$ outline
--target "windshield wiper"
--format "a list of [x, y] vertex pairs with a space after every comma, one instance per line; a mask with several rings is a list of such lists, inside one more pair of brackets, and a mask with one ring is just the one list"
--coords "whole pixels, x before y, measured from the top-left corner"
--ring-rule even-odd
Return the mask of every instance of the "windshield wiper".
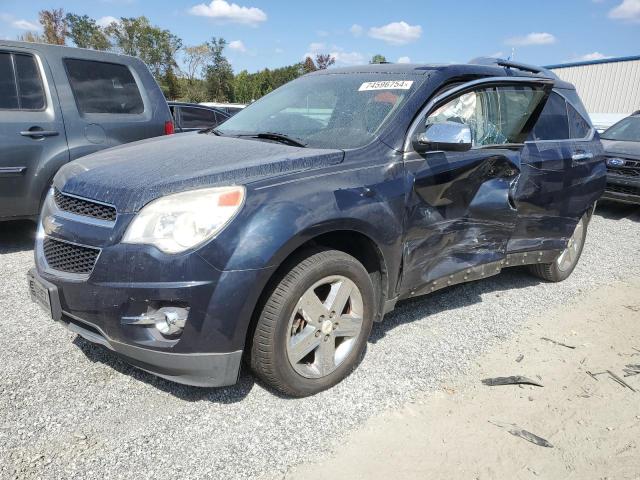
[[263, 132], [255, 134], [245, 135], [256, 138], [272, 140], [298, 147], [307, 147], [307, 145], [301, 141], [287, 135], [275, 132]]

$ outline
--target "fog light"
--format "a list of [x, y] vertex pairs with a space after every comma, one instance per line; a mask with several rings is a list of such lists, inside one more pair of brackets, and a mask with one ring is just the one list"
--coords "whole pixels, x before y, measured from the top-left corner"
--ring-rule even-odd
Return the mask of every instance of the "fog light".
[[166, 336], [173, 336], [181, 333], [184, 328], [189, 312], [188, 308], [166, 306], [155, 310], [151, 310], [139, 316], [122, 317], [121, 322], [127, 325], [137, 325], [141, 326], [148, 325], [154, 325], [159, 332]]

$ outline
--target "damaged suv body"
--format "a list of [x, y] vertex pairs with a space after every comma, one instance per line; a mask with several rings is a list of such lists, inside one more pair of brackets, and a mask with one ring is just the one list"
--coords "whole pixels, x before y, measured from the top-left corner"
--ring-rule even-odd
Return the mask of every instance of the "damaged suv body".
[[403, 299], [497, 274], [505, 267], [528, 264], [533, 273], [551, 282], [565, 279], [575, 267], [582, 250], [590, 215], [605, 186], [606, 173], [600, 142], [573, 87], [542, 69], [493, 60], [462, 65], [373, 65], [316, 72], [289, 83], [241, 111], [217, 129], [202, 133], [140, 142], [91, 155], [65, 166], [57, 175], [42, 211], [35, 253], [36, 267], [28, 274], [31, 296], [51, 312], [52, 317], [88, 340], [106, 346], [137, 367], [178, 382], [202, 386], [221, 386], [236, 383], [243, 357], [259, 378], [288, 395], [306, 396], [336, 384], [352, 370], [363, 353], [371, 327]]

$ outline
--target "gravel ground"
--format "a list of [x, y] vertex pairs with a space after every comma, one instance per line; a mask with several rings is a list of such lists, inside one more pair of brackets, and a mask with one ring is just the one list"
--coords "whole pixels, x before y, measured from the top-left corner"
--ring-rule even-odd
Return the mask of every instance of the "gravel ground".
[[375, 329], [364, 360], [351, 376], [330, 391], [303, 400], [284, 398], [256, 383], [245, 371], [238, 385], [224, 389], [199, 389], [176, 385], [129, 367], [105, 350], [89, 344], [48, 319], [27, 297], [25, 275], [32, 262], [31, 246], [33, 230], [28, 224], [0, 224], [0, 312], [0, 347], [3, 369], [0, 384], [0, 478], [225, 478], [282, 477], [289, 466], [326, 454], [354, 426], [386, 408], [397, 407], [423, 392], [437, 388], [441, 381], [464, 371], [483, 350], [517, 331], [528, 316], [571, 301], [578, 294], [637, 274], [639, 266], [640, 209], [605, 204], [593, 219], [582, 259], [571, 278], [561, 284], [544, 284], [516, 269], [483, 281], [455, 287], [402, 304]]

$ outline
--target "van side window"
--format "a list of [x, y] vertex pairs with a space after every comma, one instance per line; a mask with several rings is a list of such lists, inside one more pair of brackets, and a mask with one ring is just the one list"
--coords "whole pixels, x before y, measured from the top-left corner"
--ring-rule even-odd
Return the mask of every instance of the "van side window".
[[537, 141], [544, 140], [565, 140], [570, 138], [569, 123], [567, 115], [567, 104], [564, 98], [553, 91], [548, 99], [546, 104], [533, 130], [530, 135], [529, 140]]
[[141, 114], [144, 110], [144, 104], [134, 77], [127, 66], [119, 64], [69, 58], [64, 60], [71, 87], [75, 97], [78, 110], [84, 114], [100, 113], [107, 114]]
[[34, 57], [29, 55], [0, 52], [0, 109], [19, 110], [42, 110], [45, 106], [45, 96], [42, 81]]
[[567, 102], [567, 108], [569, 120], [570, 138], [575, 139], [582, 139], [588, 136], [592, 128], [589, 124], [582, 116], [572, 105]]

